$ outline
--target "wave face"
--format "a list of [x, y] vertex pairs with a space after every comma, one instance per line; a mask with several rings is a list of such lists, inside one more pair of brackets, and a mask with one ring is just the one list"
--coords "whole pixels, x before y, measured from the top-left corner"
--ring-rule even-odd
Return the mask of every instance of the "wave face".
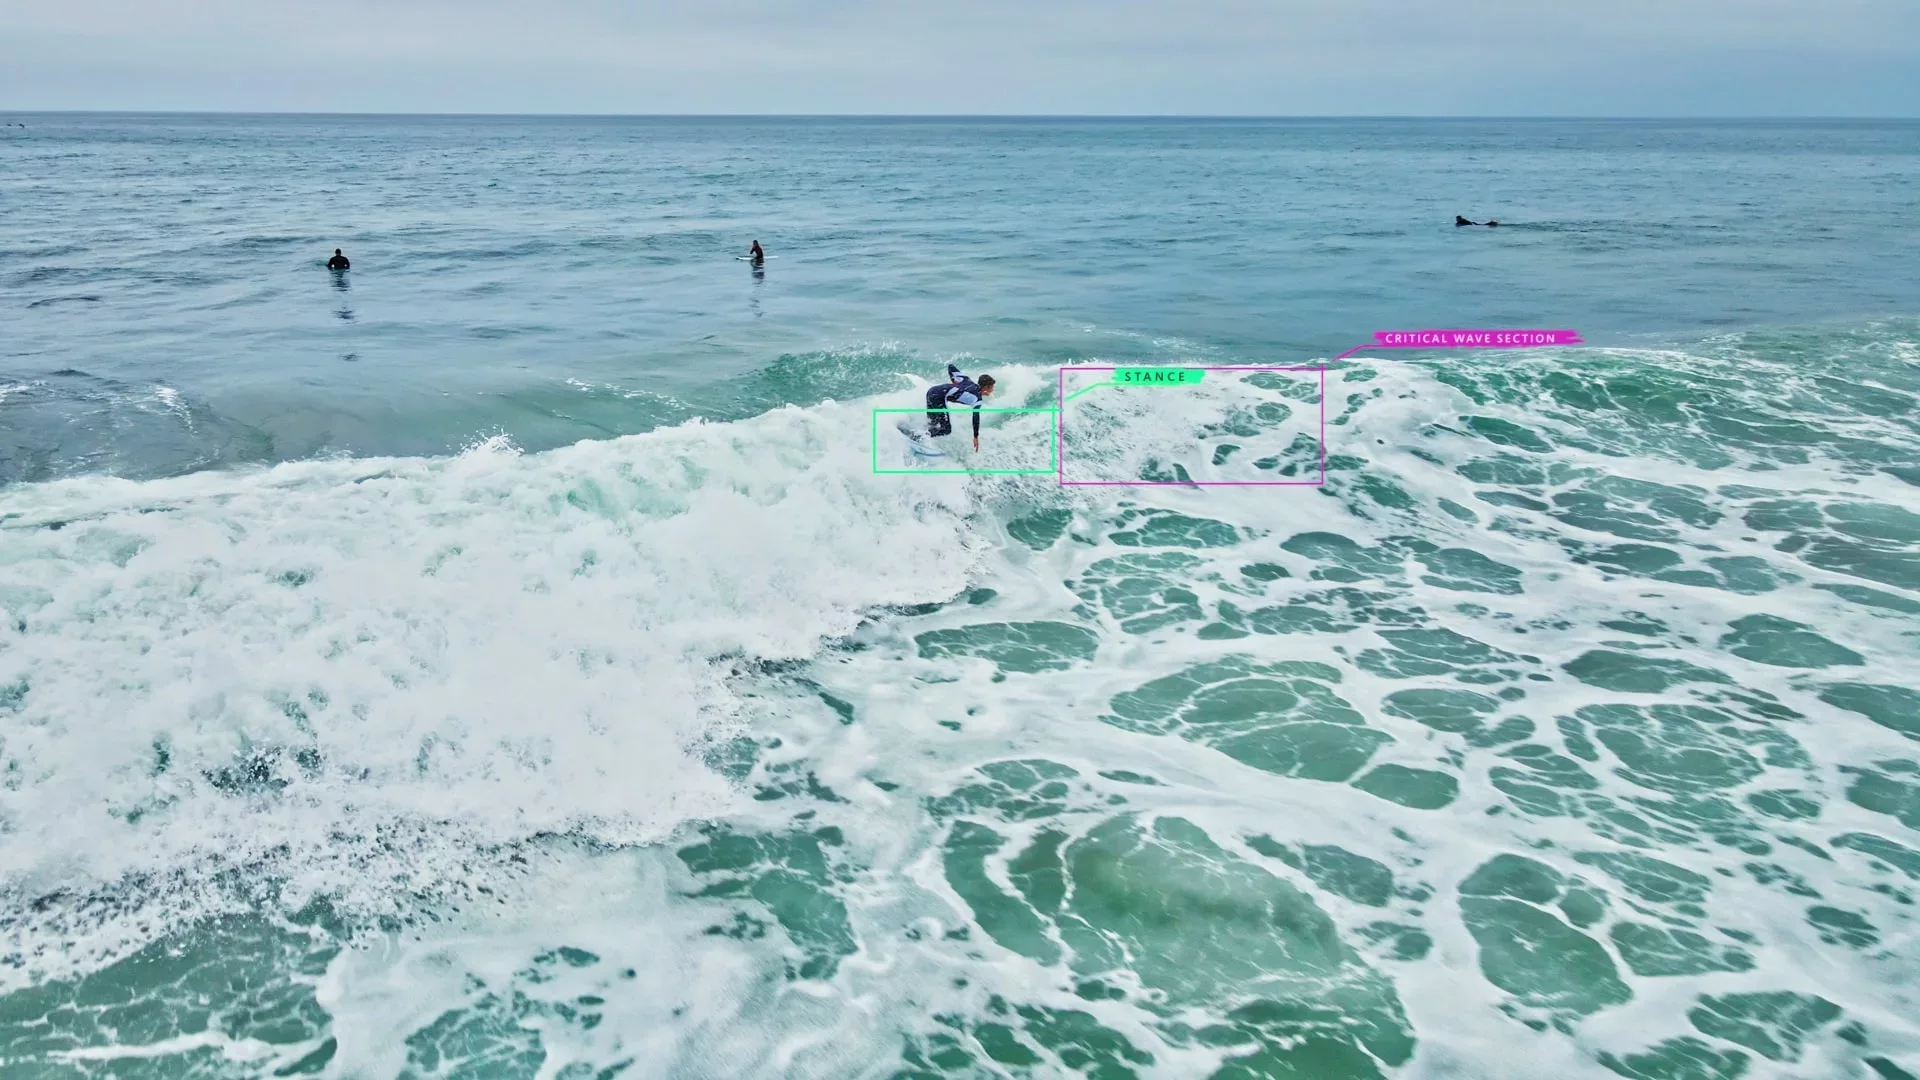
[[[9, 902], [0, 1055], [26, 1075], [610, 1077], [1905, 1076], [1920, 1049], [1911, 984], [1919, 871], [1920, 325], [1910, 320], [1726, 335], [1664, 349], [1594, 348], [1336, 364], [1326, 395], [1226, 378], [1088, 403], [1065, 436], [1080, 468], [1136, 479], [1284, 470], [1303, 416], [1325, 404], [1327, 484], [1309, 488], [1058, 488], [1051, 477], [876, 476], [867, 409], [914, 404], [894, 391], [524, 454], [495, 439], [453, 457], [313, 461], [144, 481], [88, 477], [10, 488], [0, 504], [0, 879]], [[978, 465], [1045, 466], [1048, 416], [989, 420]], [[1009, 402], [1049, 402], [1052, 367], [999, 367]]]

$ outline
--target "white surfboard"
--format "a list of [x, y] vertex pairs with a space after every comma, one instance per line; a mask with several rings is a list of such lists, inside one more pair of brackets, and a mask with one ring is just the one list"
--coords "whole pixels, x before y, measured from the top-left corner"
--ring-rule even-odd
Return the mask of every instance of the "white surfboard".
[[896, 428], [905, 439], [911, 452], [917, 456], [929, 458], [943, 458], [948, 456], [945, 452], [933, 447], [925, 435], [908, 427], [903, 421]]

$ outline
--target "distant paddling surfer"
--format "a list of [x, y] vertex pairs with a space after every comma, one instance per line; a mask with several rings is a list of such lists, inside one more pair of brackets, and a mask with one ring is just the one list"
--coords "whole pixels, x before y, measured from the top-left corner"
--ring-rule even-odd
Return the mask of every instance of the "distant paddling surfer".
[[973, 408], [972, 424], [973, 448], [979, 450], [980, 416], [979, 410], [983, 401], [993, 393], [996, 381], [989, 375], [982, 375], [976, 383], [960, 372], [956, 365], [950, 363], [948, 367], [949, 383], [932, 385], [926, 392], [926, 402], [928, 421], [928, 435], [935, 437], [949, 435], [952, 430], [950, 408], [955, 405]]
[[335, 271], [342, 271], [350, 269], [350, 262], [342, 253], [341, 249], [336, 249], [332, 257], [328, 262], [327, 269]]
[[752, 242], [748, 255], [751, 262], [756, 265], [762, 264], [765, 259], [765, 253], [760, 243], [757, 239]]
[[1458, 215], [1454, 223], [1456, 227], [1469, 226], [1478, 226], [1483, 224], [1487, 227], [1498, 227], [1498, 222], [1491, 219], [1484, 223], [1475, 222]]

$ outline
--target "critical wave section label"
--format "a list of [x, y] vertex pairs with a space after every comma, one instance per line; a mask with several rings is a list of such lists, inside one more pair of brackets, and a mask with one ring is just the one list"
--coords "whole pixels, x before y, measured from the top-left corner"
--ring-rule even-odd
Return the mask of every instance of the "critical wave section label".
[[1568, 329], [1424, 329], [1420, 330], [1382, 330], [1374, 332], [1373, 347], [1390, 348], [1496, 348], [1535, 347], [1585, 344], [1577, 331]]

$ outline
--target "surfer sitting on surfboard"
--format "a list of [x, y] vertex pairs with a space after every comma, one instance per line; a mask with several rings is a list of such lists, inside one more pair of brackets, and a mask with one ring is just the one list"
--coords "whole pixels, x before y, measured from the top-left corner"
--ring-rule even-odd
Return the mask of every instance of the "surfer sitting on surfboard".
[[757, 264], [763, 262], [765, 258], [764, 250], [757, 239], [752, 242], [748, 255], [751, 261]]
[[991, 375], [983, 375], [976, 383], [960, 372], [956, 365], [949, 363], [948, 368], [949, 384], [935, 384], [926, 392], [926, 404], [928, 411], [928, 435], [936, 437], [950, 434], [952, 429], [950, 412], [946, 411], [951, 405], [972, 406], [973, 448], [979, 450], [980, 407], [985, 398], [993, 393], [995, 382]]

